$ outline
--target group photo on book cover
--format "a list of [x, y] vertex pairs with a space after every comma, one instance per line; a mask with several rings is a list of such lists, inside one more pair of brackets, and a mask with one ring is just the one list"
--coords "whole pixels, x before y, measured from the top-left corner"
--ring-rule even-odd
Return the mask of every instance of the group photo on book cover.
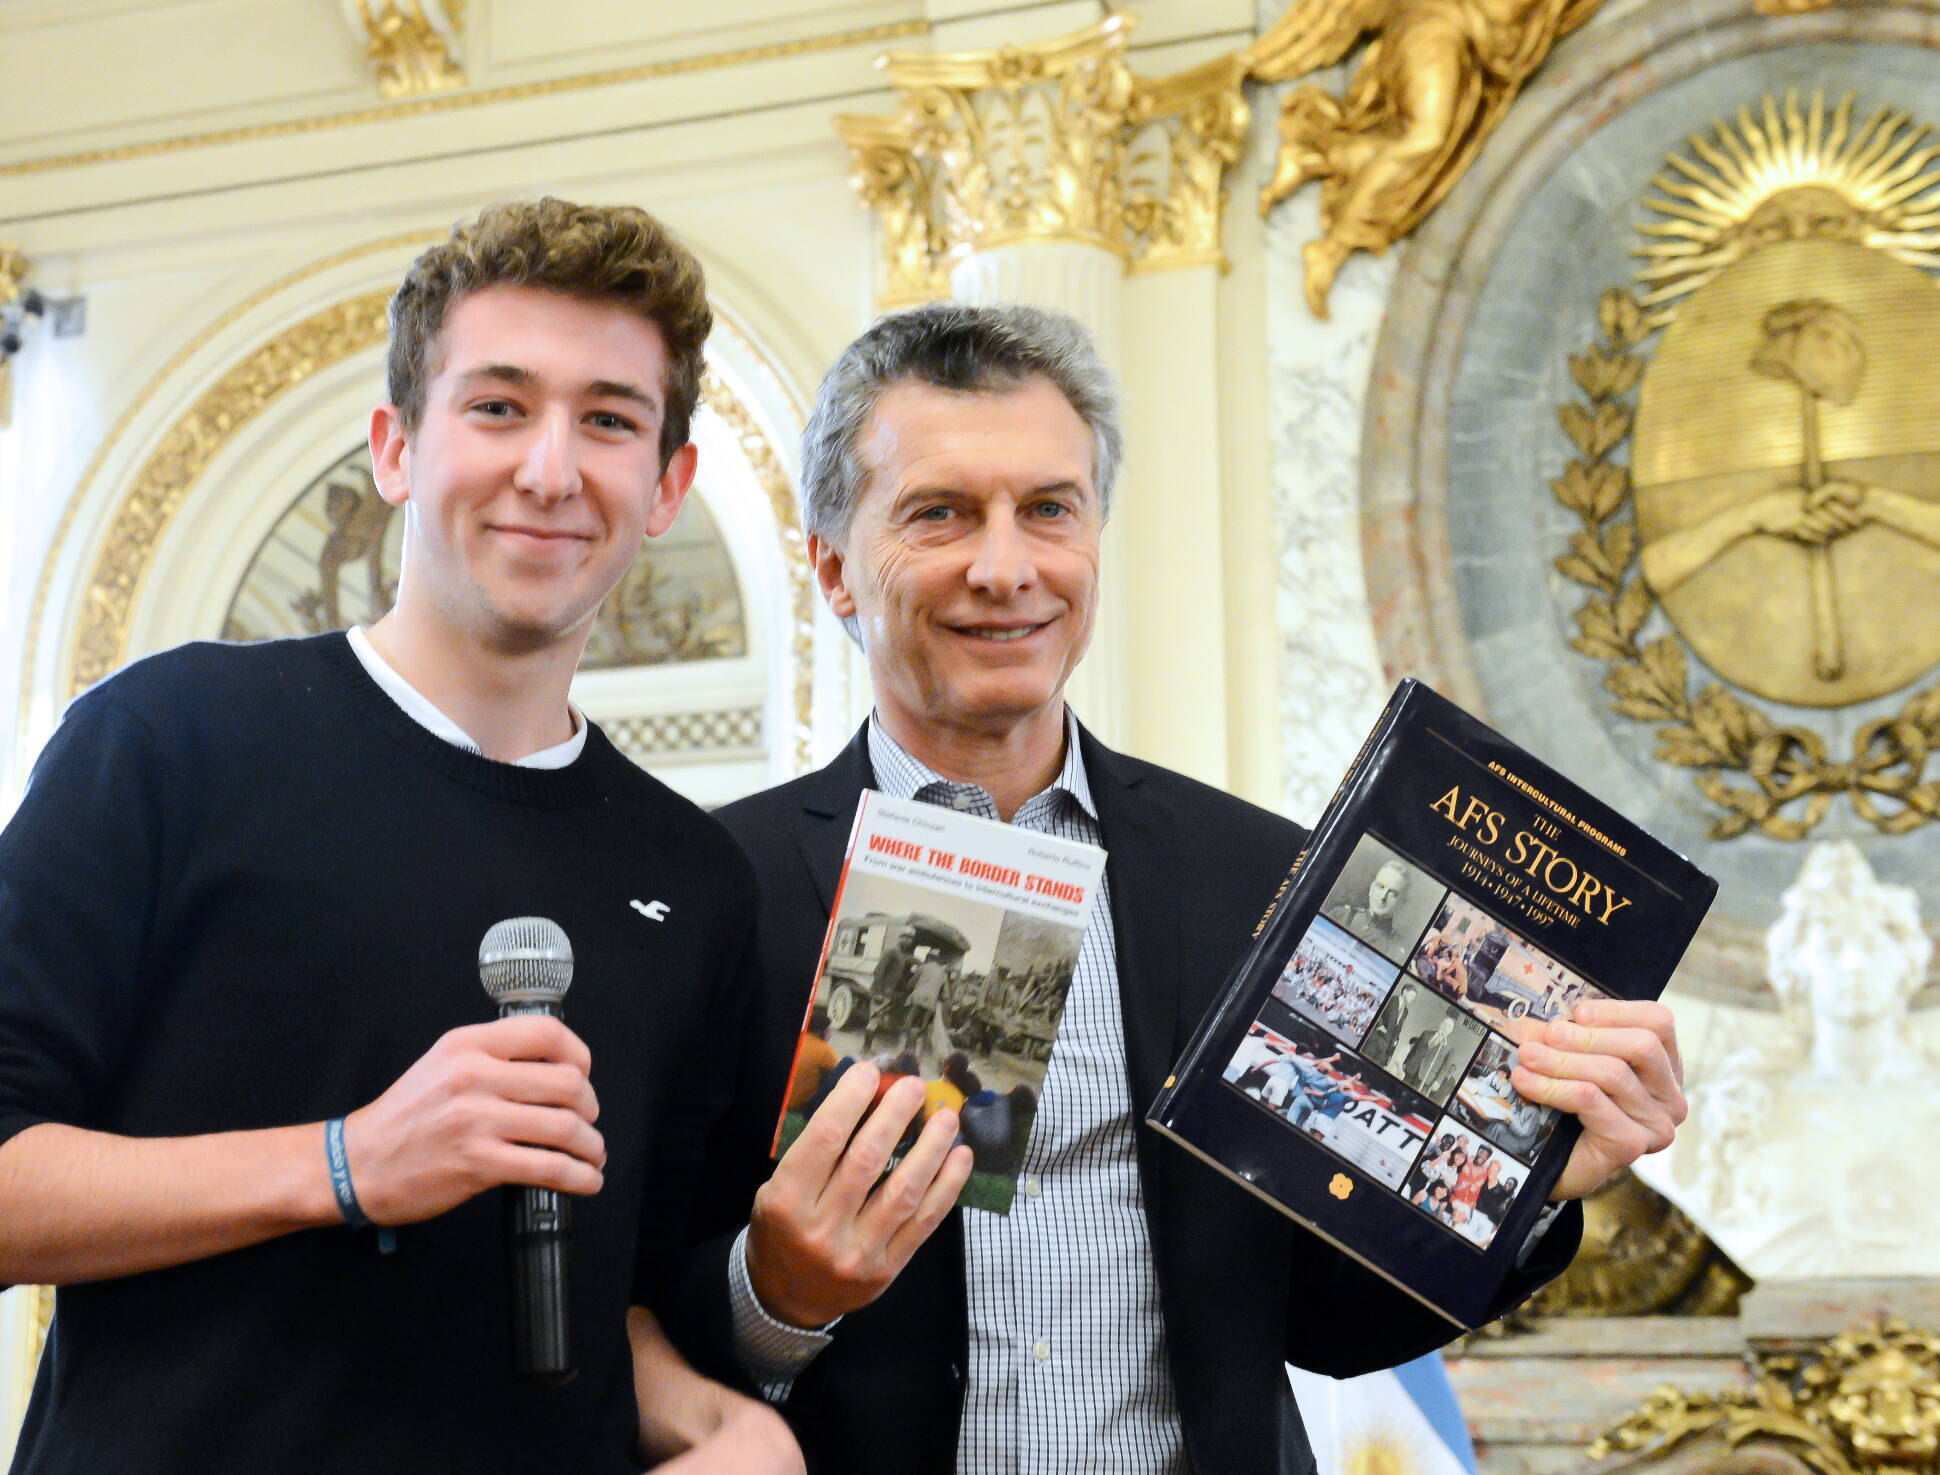
[[1433, 1123], [1433, 1104], [1391, 1077], [1356, 1060], [1334, 1040], [1294, 1019], [1277, 1030], [1264, 1023], [1255, 1024], [1227, 1071], [1239, 1090], [1298, 1130], [1391, 1188], [1399, 1188]]
[[1604, 997], [1592, 985], [1372, 833], [1363, 833], [1273, 988], [1256, 1022], [1222, 1073], [1236, 1090], [1379, 1182], [1465, 1242], [1484, 1249], [1492, 1242], [1557, 1117], [1554, 1111], [1524, 1100], [1508, 1082], [1517, 1047], [1500, 1029], [1505, 1020], [1554, 1018], [1583, 997]]
[[867, 1059], [882, 1072], [878, 1096], [906, 1075], [925, 1081], [925, 1103], [899, 1150], [907, 1149], [932, 1115], [947, 1108], [958, 1113], [960, 1138], [975, 1154], [975, 1165], [961, 1197], [963, 1205], [1005, 1214], [1010, 1208], [1103, 863], [1103, 851], [924, 805], [898, 802], [870, 792], [859, 811], [777, 1137], [777, 1154], [785, 1151], [848, 1068]]

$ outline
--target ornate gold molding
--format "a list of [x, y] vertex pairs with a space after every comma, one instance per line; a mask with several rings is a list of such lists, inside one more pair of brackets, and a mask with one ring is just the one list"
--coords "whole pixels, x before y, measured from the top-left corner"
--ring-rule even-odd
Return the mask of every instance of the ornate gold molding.
[[543, 81], [452, 93], [330, 115], [293, 119], [277, 123], [220, 130], [147, 142], [0, 164], [0, 178], [143, 159], [198, 148], [254, 142], [419, 117], [455, 109], [495, 105], [599, 88], [915, 38], [929, 33], [929, 22], [920, 20], [884, 24], [788, 42], [747, 47]]
[[55, 1289], [51, 1286], [28, 1286], [26, 1293], [29, 1298], [29, 1325], [28, 1346], [23, 1375], [30, 1386], [51, 1325], [55, 1304]]
[[1592, 1462], [1629, 1454], [1628, 1467], [1669, 1462], [1675, 1456], [1679, 1470], [1696, 1471], [1704, 1445], [1716, 1448], [1718, 1468], [1762, 1469], [1772, 1464], [1743, 1459], [1763, 1448], [1820, 1475], [1865, 1475], [1940, 1471], [1940, 1337], [1889, 1318], [1839, 1334], [1815, 1352], [1801, 1356], [1759, 1352], [1752, 1387], [1713, 1395], [1692, 1395], [1668, 1386], [1652, 1394], [1637, 1411], [1596, 1440], [1587, 1452]]
[[385, 340], [390, 288], [367, 292], [310, 316], [261, 347], [223, 375], [167, 433], [136, 474], [95, 559], [71, 647], [68, 694], [75, 696], [122, 665], [135, 600], [160, 538], [203, 469], [244, 425], [323, 368]]
[[352, 260], [385, 251], [422, 245], [446, 237], [446, 230], [410, 232], [354, 246], [311, 263], [258, 289], [200, 330], [136, 396], [100, 443], [66, 502], [52, 538], [30, 608], [17, 714], [17, 735], [24, 746], [30, 734], [40, 638], [63, 547], [71, 535], [78, 514], [108, 458], [137, 417], [165, 386], [220, 333], [286, 290]]
[[794, 724], [789, 736], [792, 770], [804, 774], [812, 765], [812, 696], [814, 593], [795, 487], [768, 437], [749, 410], [711, 370], [702, 376], [704, 401], [729, 426], [769, 502], [776, 521], [789, 588], [791, 641], [788, 655], [794, 671]]
[[[0, 308], [19, 300], [23, 282], [29, 266], [28, 260], [16, 244], [0, 241]], [[12, 372], [11, 355], [0, 353], [0, 431], [11, 427], [12, 395]]]
[[1134, 271], [1150, 271], [1205, 264], [1225, 265], [1221, 229], [1227, 195], [1226, 173], [1241, 155], [1251, 114], [1243, 93], [1244, 65], [1235, 54], [1165, 78], [1135, 81], [1134, 131], [1127, 162], [1125, 213]]
[[879, 60], [900, 96], [892, 116], [843, 115], [835, 125], [852, 152], [851, 183], [882, 223], [881, 305], [889, 307], [946, 296], [948, 265], [963, 254], [1020, 241], [1068, 241], [1093, 245], [1119, 256], [1133, 272], [1223, 262], [1220, 233], [1228, 167], [1239, 157], [1249, 114], [1241, 87], [1244, 66], [1236, 55], [1161, 80], [1136, 77], [1125, 60], [1126, 41], [1137, 17], [1119, 13], [1084, 31], [1027, 45], [956, 53], [891, 53]]
[[1274, 175], [1261, 193], [1262, 215], [1310, 181], [1322, 181], [1321, 235], [1305, 247], [1307, 301], [1315, 315], [1325, 319], [1331, 283], [1354, 251], [1381, 253], [1416, 226], [1463, 174], [1557, 39], [1583, 24], [1603, 0], [1400, 0], [1378, 5], [1362, 0], [1300, 0], [1243, 54], [1247, 74], [1262, 82], [1285, 82], [1340, 62], [1367, 36], [1371, 36], [1350, 82], [1338, 96], [1315, 83], [1295, 89], [1282, 102], [1279, 124], [1281, 144]]
[[408, 97], [441, 92], [462, 86], [466, 80], [462, 64], [463, 0], [344, 0], [346, 13], [376, 70], [379, 89], [384, 97]]

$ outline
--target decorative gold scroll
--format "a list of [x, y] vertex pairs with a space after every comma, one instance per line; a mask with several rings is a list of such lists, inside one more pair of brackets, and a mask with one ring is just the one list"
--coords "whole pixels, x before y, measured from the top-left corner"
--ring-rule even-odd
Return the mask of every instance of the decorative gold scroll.
[[836, 128], [851, 150], [851, 183], [881, 222], [883, 267], [880, 303], [890, 307], [946, 296], [949, 264], [963, 254], [1020, 241], [1075, 241], [1111, 251], [1136, 272], [1224, 261], [1219, 235], [1228, 168], [1240, 155], [1249, 114], [1241, 89], [1244, 67], [1236, 55], [1163, 79], [1137, 78], [1125, 61], [1125, 45], [1137, 17], [1119, 13], [1084, 31], [1030, 45], [953, 53], [890, 53], [880, 60], [900, 96], [893, 116], [844, 115]]
[[1126, 154], [1125, 221], [1134, 272], [1207, 264], [1224, 265], [1220, 222], [1227, 198], [1226, 173], [1241, 155], [1251, 112], [1243, 94], [1244, 64], [1236, 54], [1163, 79], [1134, 81], [1132, 134]]
[[29, 265], [28, 260], [16, 244], [7, 242], [0, 242], [0, 308], [9, 305], [20, 297]]
[[419, 96], [460, 88], [466, 81], [461, 58], [463, 0], [346, 0], [346, 10], [374, 68], [381, 94], [388, 98]]
[[932, 166], [914, 150], [900, 118], [850, 114], [837, 116], [836, 129], [850, 149], [850, 182], [864, 205], [876, 211], [881, 234], [881, 280], [877, 301], [884, 311], [948, 297], [947, 253], [931, 212], [936, 190]]
[[[964, 253], [1015, 240], [1077, 240], [1114, 251], [1136, 272], [1219, 261], [1227, 169], [1239, 158], [1249, 117], [1244, 82], [1287, 82], [1341, 62], [1365, 42], [1352, 81], [1337, 95], [1314, 83], [1295, 89], [1281, 103], [1277, 166], [1259, 201], [1262, 215], [1310, 181], [1322, 182], [1322, 234], [1305, 248], [1307, 300], [1322, 319], [1336, 274], [1355, 251], [1381, 253], [1420, 223], [1460, 178], [1557, 41], [1586, 22], [1603, 0], [1297, 0], [1279, 21], [1245, 49], [1169, 78], [1134, 77], [1123, 57], [1135, 15], [1115, 14], [1086, 31], [1028, 45], [955, 53], [891, 53], [880, 59], [900, 95], [896, 115], [838, 117], [837, 130], [852, 151], [851, 183], [882, 223], [882, 306], [887, 308], [946, 296], [949, 263]], [[1752, 0], [1763, 14], [1794, 15], [1827, 8], [1834, 0]]]
[[[1674, 1463], [1682, 1471], [1802, 1470], [1804, 1475], [1928, 1475], [1940, 1470], [1940, 1338], [1890, 1317], [1840, 1334], [1806, 1355], [1759, 1353], [1752, 1387], [1699, 1396], [1665, 1386], [1592, 1444], [1587, 1454], [1592, 1462], [1628, 1454], [1627, 1469]], [[1708, 1447], [1715, 1457], [1709, 1464], [1702, 1459]]]
[[22, 1368], [22, 1377], [27, 1388], [31, 1388], [34, 1372], [45, 1343], [54, 1312], [55, 1288], [47, 1285], [27, 1286], [21, 1292], [28, 1298], [29, 1306], [28, 1313], [29, 1321], [26, 1353]]
[[[1940, 815], [1940, 781], [1928, 777], [1928, 756], [1940, 747], [1940, 686], [1906, 690], [1940, 662], [1940, 387], [1930, 368], [1940, 327], [1940, 142], [1888, 107], [1855, 124], [1853, 101], [1789, 95], [1741, 111], [1669, 158], [1647, 203], [1660, 219], [1641, 227], [1639, 291], [1613, 287], [1601, 296], [1598, 339], [1569, 361], [1582, 400], [1559, 408], [1560, 425], [1577, 453], [1551, 491], [1580, 524], [1556, 570], [1591, 592], [1575, 612], [1574, 649], [1603, 663], [1616, 712], [1657, 727], [1657, 758], [1695, 772], [1718, 840], [1754, 831], [1782, 841], [1806, 838], [1844, 794], [1861, 820], [1888, 834], [1912, 830]], [[1904, 691], [1892, 710], [1862, 713], [1844, 760], [1817, 724], [1768, 716], [1748, 696], [1836, 716]]]

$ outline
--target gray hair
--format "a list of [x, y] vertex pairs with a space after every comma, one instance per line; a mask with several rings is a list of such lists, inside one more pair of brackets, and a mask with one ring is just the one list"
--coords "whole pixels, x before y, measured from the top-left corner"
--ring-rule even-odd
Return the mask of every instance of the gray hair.
[[1039, 374], [1053, 383], [1091, 430], [1093, 445], [1093, 481], [1107, 515], [1123, 444], [1116, 384], [1083, 326], [1064, 314], [1025, 305], [983, 305], [935, 303], [885, 316], [852, 343], [826, 374], [802, 437], [802, 501], [805, 532], [839, 543], [846, 535], [866, 477], [856, 444], [881, 392], [892, 383], [914, 381], [957, 392], [1004, 392]]

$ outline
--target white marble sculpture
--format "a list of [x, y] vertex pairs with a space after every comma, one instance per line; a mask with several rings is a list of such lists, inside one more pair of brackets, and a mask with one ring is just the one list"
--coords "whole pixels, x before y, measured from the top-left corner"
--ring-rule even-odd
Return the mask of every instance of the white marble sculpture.
[[1933, 950], [1911, 889], [1880, 883], [1855, 845], [1844, 841], [1814, 845], [1767, 936], [1768, 975], [1781, 1003], [1781, 1028], [1738, 1046], [1688, 1084], [1692, 1113], [1671, 1150], [1637, 1164], [1639, 1175], [1689, 1213], [1738, 1264], [1758, 1281], [1876, 1276], [1940, 1276], [1940, 1065], [1911, 1041], [1909, 1001], [1922, 985]]

